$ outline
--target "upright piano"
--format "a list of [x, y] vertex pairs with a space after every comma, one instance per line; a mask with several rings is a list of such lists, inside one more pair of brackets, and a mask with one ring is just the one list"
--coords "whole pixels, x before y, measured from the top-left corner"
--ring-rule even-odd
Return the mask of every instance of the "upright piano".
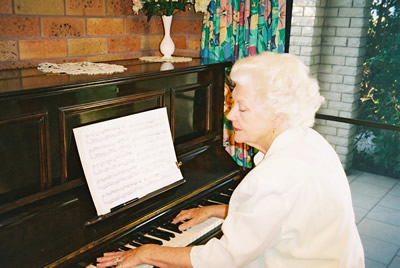
[[[224, 78], [225, 69], [231, 63], [207, 63], [198, 58], [186, 63], [147, 63], [137, 60], [124, 60], [112, 62], [127, 67], [126, 72], [107, 75], [84, 75], [44, 74], [34, 68], [0, 71], [0, 263], [0, 267], [83, 267], [95, 265], [95, 258], [110, 250], [125, 250], [147, 243], [161, 243], [169, 245], [182, 245], [203, 243], [220, 233], [219, 222], [213, 222], [197, 232], [196, 228], [180, 234], [169, 222], [181, 209], [228, 202], [231, 192], [240, 180], [240, 169], [223, 148], [222, 136]], [[74, 128], [158, 108], [166, 106], [177, 159], [182, 162], [181, 169], [185, 183], [126, 206], [105, 215], [97, 215], [84, 175], [73, 133]], [[184, 240], [177, 241], [184, 236]]]

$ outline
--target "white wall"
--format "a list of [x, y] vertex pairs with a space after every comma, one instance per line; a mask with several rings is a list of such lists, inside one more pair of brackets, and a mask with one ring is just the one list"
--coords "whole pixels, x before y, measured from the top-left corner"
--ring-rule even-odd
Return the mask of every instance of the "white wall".
[[[310, 67], [310, 71], [319, 81], [322, 94], [326, 99], [318, 113], [342, 117], [355, 118], [358, 108], [359, 91], [364, 59], [369, 15], [370, 0], [294, 0], [293, 6], [291, 32], [289, 52], [298, 55]], [[354, 125], [318, 119], [314, 128], [326, 138], [336, 150], [346, 170], [351, 168], [353, 153], [353, 140], [356, 129]]]

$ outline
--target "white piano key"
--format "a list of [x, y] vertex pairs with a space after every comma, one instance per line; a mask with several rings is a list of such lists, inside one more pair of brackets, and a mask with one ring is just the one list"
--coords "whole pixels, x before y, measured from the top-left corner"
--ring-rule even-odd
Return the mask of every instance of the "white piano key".
[[[196, 225], [191, 228], [186, 230], [181, 233], [174, 233], [175, 237], [172, 238], [168, 241], [152, 235], [146, 234], [147, 237], [160, 240], [163, 242], [163, 246], [176, 247], [182, 247], [187, 246], [196, 240], [200, 238], [210, 231], [217, 227], [223, 223], [223, 219], [215, 218], [217, 217], [213, 217], [200, 224]], [[148, 265], [140, 265], [135, 268], [151, 268], [154, 266]], [[137, 247], [127, 244], [124, 246], [133, 249]], [[92, 268], [96, 268], [96, 266], [92, 264], [85, 267]], [[161, 230], [172, 232], [169, 230], [165, 229], [161, 227], [157, 227]]]

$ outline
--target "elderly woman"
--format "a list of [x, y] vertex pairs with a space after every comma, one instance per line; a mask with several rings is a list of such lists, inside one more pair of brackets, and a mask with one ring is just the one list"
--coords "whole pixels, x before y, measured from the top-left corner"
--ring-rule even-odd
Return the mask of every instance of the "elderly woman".
[[232, 66], [231, 77], [236, 85], [233, 92], [234, 105], [228, 116], [233, 124], [236, 141], [246, 143], [261, 151], [255, 161], [257, 166], [251, 170], [234, 191], [228, 206], [213, 206], [184, 210], [175, 218], [174, 222], [189, 220], [179, 226], [183, 230], [214, 216], [226, 219], [222, 226], [223, 236], [219, 239], [214, 238], [204, 245], [180, 248], [165, 247], [156, 245], [145, 245], [127, 252], [106, 253], [104, 257], [98, 259], [98, 267], [113, 265], [126, 268], [142, 264], [148, 264], [160, 267], [270, 267], [306, 267], [364, 267], [363, 249], [356, 226], [349, 187], [347, 178], [336, 153], [323, 137], [312, 129], [315, 114], [323, 100], [319, 93], [318, 83], [309, 76], [306, 66], [293, 55], [264, 52], [264, 53], [239, 60]]

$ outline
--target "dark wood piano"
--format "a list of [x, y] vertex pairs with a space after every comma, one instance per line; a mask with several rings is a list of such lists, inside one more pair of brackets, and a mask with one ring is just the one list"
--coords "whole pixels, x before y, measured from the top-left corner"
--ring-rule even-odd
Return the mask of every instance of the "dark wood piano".
[[[190, 62], [165, 65], [160, 63], [145, 63], [138, 60], [127, 60], [112, 62], [127, 67], [126, 72], [109, 75], [65, 75], [43, 74], [34, 68], [0, 71], [0, 267], [86, 267], [105, 251], [125, 249], [129, 242], [148, 243], [147, 236], [152, 229], [162, 226], [168, 229], [168, 221], [183, 208], [211, 204], [217, 202], [226, 203], [232, 190], [239, 181], [239, 168], [224, 150], [222, 143], [223, 97], [224, 70], [231, 63], [207, 63], [195, 58]], [[84, 176], [72, 130], [77, 127], [153, 109], [161, 107], [167, 108], [177, 159], [182, 162], [181, 170], [186, 182], [171, 189], [103, 216], [98, 217]], [[219, 226], [193, 240], [194, 244], [201, 243], [218, 234]]]

